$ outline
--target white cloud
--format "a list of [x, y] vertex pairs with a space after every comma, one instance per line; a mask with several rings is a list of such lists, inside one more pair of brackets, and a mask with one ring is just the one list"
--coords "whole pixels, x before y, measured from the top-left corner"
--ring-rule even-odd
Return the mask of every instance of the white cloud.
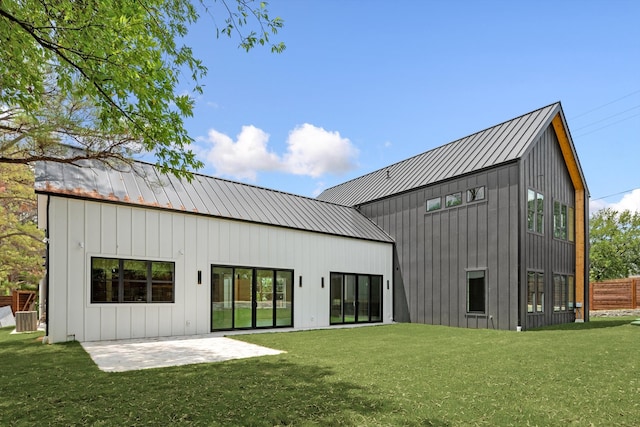
[[355, 168], [355, 158], [357, 157], [358, 151], [347, 138], [342, 138], [338, 132], [333, 132], [305, 123], [291, 131], [287, 142], [289, 151], [285, 155], [283, 164], [286, 171], [300, 175], [307, 175], [316, 178], [327, 173], [340, 174]]
[[317, 178], [325, 174], [340, 174], [355, 168], [358, 151], [347, 138], [342, 138], [338, 132], [332, 132], [306, 123], [297, 127], [289, 133], [286, 152], [281, 155], [268, 150], [269, 134], [254, 126], [243, 126], [235, 141], [228, 136], [213, 129], [209, 131], [207, 138], [198, 138], [198, 141], [211, 144], [196, 151], [216, 169], [216, 173], [234, 178], [255, 181], [259, 172], [266, 171], [278, 171]]
[[263, 131], [253, 126], [243, 126], [241, 131], [237, 136], [236, 142], [226, 135], [212, 129], [208, 132], [208, 141], [214, 145], [206, 154], [207, 161], [213, 165], [218, 173], [236, 178], [256, 181], [257, 171], [272, 171], [280, 168], [280, 162], [277, 155], [268, 151], [267, 146], [269, 135]]
[[604, 208], [609, 208], [620, 212], [626, 210], [634, 212], [640, 212], [640, 189], [636, 189], [628, 193], [624, 194], [624, 195], [620, 201], [613, 203], [608, 203], [601, 199], [592, 201], [590, 201], [590, 213], [592, 214]]
[[629, 210], [633, 212], [640, 212], [640, 189], [636, 189], [629, 193], [626, 193], [620, 201], [616, 203], [611, 204], [610, 207], [615, 210], [620, 211]]

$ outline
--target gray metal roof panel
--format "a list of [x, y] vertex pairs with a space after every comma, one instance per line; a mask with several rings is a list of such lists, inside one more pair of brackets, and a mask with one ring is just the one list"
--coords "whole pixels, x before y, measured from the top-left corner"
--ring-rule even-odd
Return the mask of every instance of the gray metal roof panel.
[[350, 206], [354, 206], [427, 185], [517, 159], [523, 155], [528, 147], [561, 109], [559, 102], [550, 105], [423, 153], [326, 190], [317, 199]]
[[134, 163], [133, 167], [122, 166], [120, 170], [108, 169], [100, 163], [84, 162], [80, 165], [66, 164], [51, 162], [37, 162], [35, 188], [38, 193], [52, 194], [90, 199], [105, 200], [134, 205], [148, 206], [184, 212], [188, 212], [330, 234], [376, 241], [393, 242], [392, 238], [363, 215], [353, 208], [286, 193], [196, 174], [191, 182], [171, 175], [161, 175], [153, 165]]

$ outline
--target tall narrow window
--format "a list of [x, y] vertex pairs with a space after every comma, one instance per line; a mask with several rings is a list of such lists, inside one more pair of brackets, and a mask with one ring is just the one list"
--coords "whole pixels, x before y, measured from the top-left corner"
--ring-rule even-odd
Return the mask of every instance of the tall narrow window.
[[542, 234], [544, 233], [544, 195], [533, 190], [529, 189], [527, 195], [527, 230]]
[[544, 233], [544, 196], [540, 193], [536, 193], [536, 215], [537, 213], [536, 222], [536, 232], [542, 234]]
[[554, 205], [554, 212], [553, 216], [554, 222], [554, 237], [558, 239], [573, 241], [574, 237], [574, 226], [573, 222], [574, 218], [574, 213], [573, 209], [555, 200]]
[[527, 272], [527, 312], [532, 313], [540, 313], [544, 311], [544, 274], [539, 272]]
[[537, 273], [537, 287], [536, 306], [537, 304], [536, 311], [539, 312], [544, 312], [544, 294], [545, 296], [544, 287], [544, 274], [542, 273]]
[[568, 209], [568, 221], [567, 228], [568, 226], [567, 235], [569, 241], [574, 242], [575, 238], [575, 213], [574, 208], [570, 207]]
[[476, 271], [467, 271], [467, 313], [477, 313], [484, 314], [486, 310], [485, 270], [480, 270]]

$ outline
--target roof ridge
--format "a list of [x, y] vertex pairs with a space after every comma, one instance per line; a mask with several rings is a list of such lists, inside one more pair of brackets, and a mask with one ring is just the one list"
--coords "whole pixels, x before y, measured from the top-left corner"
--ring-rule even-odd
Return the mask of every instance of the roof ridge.
[[561, 105], [560, 101], [557, 101], [550, 104], [501, 122], [483, 129], [430, 149], [399, 161], [372, 171], [336, 185], [326, 188], [323, 192], [336, 188], [355, 181], [391, 168], [427, 154], [444, 148], [460, 141], [488, 131], [495, 128], [505, 125], [507, 123], [518, 120], [526, 116], [528, 116], [540, 111], [556, 105], [556, 104]]

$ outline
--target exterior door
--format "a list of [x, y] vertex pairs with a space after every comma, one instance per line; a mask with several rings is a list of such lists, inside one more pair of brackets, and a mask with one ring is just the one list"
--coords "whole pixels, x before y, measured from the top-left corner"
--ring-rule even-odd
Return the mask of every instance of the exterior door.
[[353, 323], [376, 322], [382, 321], [382, 277], [375, 275], [363, 275], [339, 273], [331, 273], [330, 286], [330, 324]]
[[219, 266], [212, 266], [211, 299], [212, 320], [211, 331], [219, 330], [284, 327], [293, 327], [293, 271]]

